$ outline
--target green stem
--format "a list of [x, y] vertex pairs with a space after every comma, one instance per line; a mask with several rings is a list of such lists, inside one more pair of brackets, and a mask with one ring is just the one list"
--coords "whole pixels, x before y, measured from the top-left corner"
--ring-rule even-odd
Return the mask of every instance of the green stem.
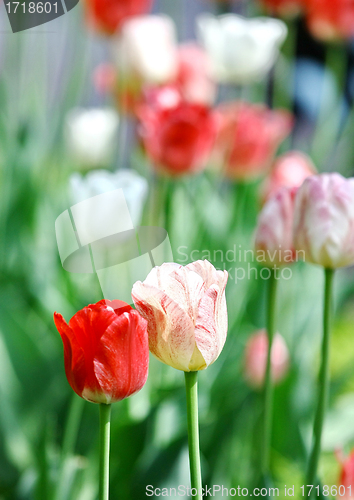
[[99, 500], [108, 500], [109, 496], [109, 462], [110, 440], [110, 428], [111, 404], [100, 404], [100, 429], [99, 433], [100, 445], [99, 472]]
[[265, 477], [269, 474], [270, 452], [272, 424], [273, 408], [273, 385], [271, 375], [271, 352], [275, 328], [276, 293], [277, 281], [275, 275], [275, 270], [271, 270], [269, 281], [267, 313], [267, 324], [268, 346], [266, 371], [265, 375], [264, 396], [264, 408], [263, 431], [263, 439], [261, 451], [261, 468], [262, 476]]
[[202, 495], [201, 493], [202, 485], [200, 461], [199, 440], [198, 413], [198, 402], [197, 381], [198, 371], [192, 371], [190, 372], [185, 372], [186, 397], [187, 401], [187, 411], [188, 433], [189, 454], [190, 464], [191, 488], [198, 491], [197, 495], [193, 495], [193, 497], [202, 500]]
[[313, 445], [310, 457], [306, 479], [306, 485], [317, 486], [317, 470], [321, 448], [321, 438], [325, 412], [327, 404], [329, 384], [329, 360], [330, 344], [331, 322], [331, 313], [332, 291], [333, 286], [334, 270], [330, 269], [325, 269], [324, 309], [323, 320], [322, 360], [319, 377], [319, 383], [318, 404], [315, 417], [313, 433]]
[[60, 500], [68, 498], [68, 492], [75, 477], [76, 471], [67, 459], [73, 454], [78, 432], [83, 409], [85, 403], [83, 399], [74, 394], [73, 395], [63, 440], [62, 453], [60, 465], [59, 476], [54, 495], [54, 500]]

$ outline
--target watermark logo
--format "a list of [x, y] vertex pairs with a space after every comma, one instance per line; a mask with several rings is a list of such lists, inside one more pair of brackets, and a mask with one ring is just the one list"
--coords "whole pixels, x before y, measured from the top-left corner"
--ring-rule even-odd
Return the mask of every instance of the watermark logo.
[[8, 0], [10, 1], [3, 0], [13, 33], [21, 32], [51, 21], [63, 15], [73, 9], [79, 2], [79, 0], [28, 0], [20, 1]]
[[75, 273], [96, 273], [105, 299], [110, 300], [118, 299], [128, 303], [132, 303], [131, 292], [133, 284], [137, 281], [143, 281], [152, 268], [165, 262], [173, 262], [173, 254], [169, 238], [166, 230], [160, 227], [141, 226], [135, 227], [132, 220], [124, 194], [123, 189], [118, 189], [92, 197], [74, 205], [64, 212], [56, 219], [55, 226], [58, 248], [63, 268], [67, 271]]

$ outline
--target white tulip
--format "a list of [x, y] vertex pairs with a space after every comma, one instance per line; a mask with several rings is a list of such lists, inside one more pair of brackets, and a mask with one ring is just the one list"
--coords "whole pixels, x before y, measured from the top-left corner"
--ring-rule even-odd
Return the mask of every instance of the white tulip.
[[169, 81], [176, 76], [178, 62], [177, 61], [177, 46], [175, 26], [172, 19], [167, 16], [159, 15], [147, 15], [145, 16], [137, 16], [127, 21], [124, 25], [120, 35], [114, 42], [113, 49], [119, 73], [125, 81], [137, 80], [144, 83], [161, 84]]
[[[73, 204], [76, 204], [93, 197], [119, 189], [123, 190], [124, 196], [131, 219], [134, 226], [138, 226], [141, 220], [142, 212], [147, 195], [148, 189], [148, 181], [133, 170], [128, 169], [124, 169], [113, 173], [105, 170], [96, 170], [89, 172], [85, 177], [78, 173], [74, 173], [70, 178], [71, 199]], [[107, 202], [107, 212], [111, 211], [111, 205]], [[104, 210], [105, 204], [103, 203], [100, 208]], [[101, 220], [103, 220], [102, 214], [100, 214]]]
[[282, 21], [271, 18], [263, 17], [247, 19], [235, 14], [229, 14], [217, 17], [209, 14], [202, 14], [197, 21], [198, 36], [208, 53], [211, 60], [214, 76], [218, 81], [223, 83], [246, 84], [259, 80], [266, 75], [275, 62], [279, 52], [279, 47], [285, 39], [287, 34], [287, 27]]
[[76, 108], [70, 111], [66, 119], [66, 138], [69, 149], [75, 161], [81, 166], [87, 168], [93, 168], [107, 165], [112, 162], [117, 141], [119, 120], [118, 114], [112, 109], [104, 108]]

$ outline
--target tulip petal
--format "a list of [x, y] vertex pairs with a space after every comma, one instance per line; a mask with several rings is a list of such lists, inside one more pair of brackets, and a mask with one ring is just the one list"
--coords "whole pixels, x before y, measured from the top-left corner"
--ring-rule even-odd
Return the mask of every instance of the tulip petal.
[[203, 277], [192, 271], [193, 269], [172, 263], [166, 263], [159, 267], [155, 267], [149, 274], [144, 283], [163, 291], [171, 300], [179, 305], [189, 316], [194, 323], [198, 313], [198, 305], [200, 300], [206, 289]]
[[90, 305], [79, 311], [75, 315], [69, 322], [70, 328], [74, 331], [76, 341], [85, 354], [85, 367], [86, 373], [84, 398], [90, 401], [101, 402], [106, 402], [105, 395], [97, 396], [102, 392], [94, 371], [94, 360], [96, 352], [100, 345], [101, 339], [108, 327], [116, 320], [117, 316], [113, 308], [107, 305], [108, 301], [102, 300], [96, 304]]
[[227, 332], [227, 319], [226, 300], [224, 294], [227, 279], [226, 275], [223, 285], [221, 289], [216, 285], [212, 285], [206, 292], [199, 304], [199, 312], [195, 327], [195, 339], [197, 347], [204, 359], [207, 367], [216, 360], [225, 344]]
[[148, 351], [147, 347], [148, 343], [146, 321], [141, 317], [137, 311], [132, 310], [129, 314], [126, 312], [117, 317], [116, 321], [109, 326], [103, 336], [94, 360], [94, 372], [103, 393], [110, 395], [116, 401], [123, 399], [133, 394], [141, 389], [146, 381], [148, 370]]
[[[213, 265], [209, 261], [205, 260], [199, 260], [187, 265], [186, 268], [197, 273], [203, 280], [207, 289], [213, 284], [218, 284], [224, 290], [226, 286], [227, 276], [227, 271], [217, 271]], [[224, 280], [226, 275], [226, 281]]]
[[63, 341], [64, 351], [64, 360], [65, 372], [69, 383], [73, 390], [81, 397], [85, 383], [86, 377], [85, 360], [84, 353], [77, 341], [74, 332], [66, 322], [62, 315], [58, 313], [54, 313], [54, 321]]
[[[180, 305], [169, 297], [165, 291], [162, 291], [155, 287], [145, 283], [137, 282], [133, 287], [132, 296], [137, 309], [143, 317], [147, 320], [148, 324], [149, 346], [152, 353], [163, 362], [177, 369], [185, 371], [189, 371], [189, 364], [193, 354], [195, 345], [194, 327], [194, 323], [187, 311], [183, 310]], [[159, 279], [157, 273], [152, 276], [149, 275], [149, 280]]]

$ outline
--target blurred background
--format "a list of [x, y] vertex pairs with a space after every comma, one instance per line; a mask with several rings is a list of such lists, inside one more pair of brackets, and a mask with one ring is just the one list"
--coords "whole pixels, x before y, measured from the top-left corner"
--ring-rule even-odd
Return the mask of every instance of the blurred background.
[[[106, 27], [102, 11], [113, 7], [86, 0], [64, 16], [32, 29], [12, 34], [3, 2], [0, 9], [0, 500], [91, 500], [97, 496], [98, 408], [73, 394], [65, 377], [62, 342], [53, 322], [53, 311], [61, 312], [68, 321], [78, 309], [103, 298], [96, 274], [70, 274], [62, 268], [56, 243], [55, 220], [68, 206], [96, 194], [122, 186], [136, 211], [136, 223], [161, 225], [169, 231], [175, 261], [184, 264], [203, 257], [230, 273], [227, 292], [229, 331], [226, 346], [217, 362], [200, 374], [199, 395], [201, 452], [204, 484], [251, 488], [257, 476], [262, 402], [262, 368], [265, 364], [265, 350], [261, 335], [253, 336], [265, 326], [266, 280], [260, 277], [261, 264], [237, 257], [236, 251], [251, 249], [258, 212], [274, 183], [301, 183], [305, 172], [337, 171], [351, 177], [354, 168], [353, 119], [354, 66], [353, 45], [354, 23], [347, 12], [328, 12], [336, 2], [314, 1], [307, 11], [302, 2], [281, 6], [295, 2], [238, 0], [228, 2], [201, 0], [157, 0], [137, 13], [165, 14], [172, 19], [176, 30], [161, 41], [163, 47], [199, 40], [199, 47], [179, 75], [177, 91], [176, 76], [144, 79], [141, 46], [131, 37], [124, 47], [124, 25]], [[280, 281], [277, 328], [282, 337], [274, 362], [277, 375], [271, 462], [276, 485], [301, 486], [311, 437], [320, 349], [323, 277], [321, 269], [298, 261]], [[189, 484], [186, 412], [183, 374], [151, 357], [148, 382], [140, 393], [113, 406], [111, 446], [111, 499], [144, 499], [146, 485], [169, 488]], [[336, 314], [334, 322], [330, 406], [326, 420], [320, 469], [323, 484], [337, 484], [342, 462], [354, 444], [354, 277], [352, 269], [337, 272], [335, 286]], [[233, 12], [251, 18], [263, 15], [282, 19], [280, 35], [258, 31], [258, 27], [222, 27], [222, 33], [230, 33], [230, 42], [209, 43], [219, 37], [217, 25], [210, 36], [198, 20], [205, 12], [215, 15]], [[200, 137], [191, 145], [179, 128], [175, 139], [163, 135], [165, 124], [178, 121], [180, 115], [170, 117], [171, 99], [185, 111], [181, 124], [191, 125], [193, 134], [216, 128], [218, 137]], [[188, 165], [175, 161], [176, 152], [183, 146], [194, 149]], [[185, 83], [194, 67], [202, 66], [196, 85], [188, 95]], [[269, 44], [270, 60], [245, 51]], [[284, 155], [289, 164], [279, 178], [273, 173], [283, 169]], [[220, 72], [212, 58], [224, 58]], [[145, 66], [155, 74], [152, 65], [157, 56]], [[233, 49], [242, 55], [234, 61]], [[257, 270], [248, 274], [249, 263]], [[245, 63], [254, 58], [253, 69]]]

